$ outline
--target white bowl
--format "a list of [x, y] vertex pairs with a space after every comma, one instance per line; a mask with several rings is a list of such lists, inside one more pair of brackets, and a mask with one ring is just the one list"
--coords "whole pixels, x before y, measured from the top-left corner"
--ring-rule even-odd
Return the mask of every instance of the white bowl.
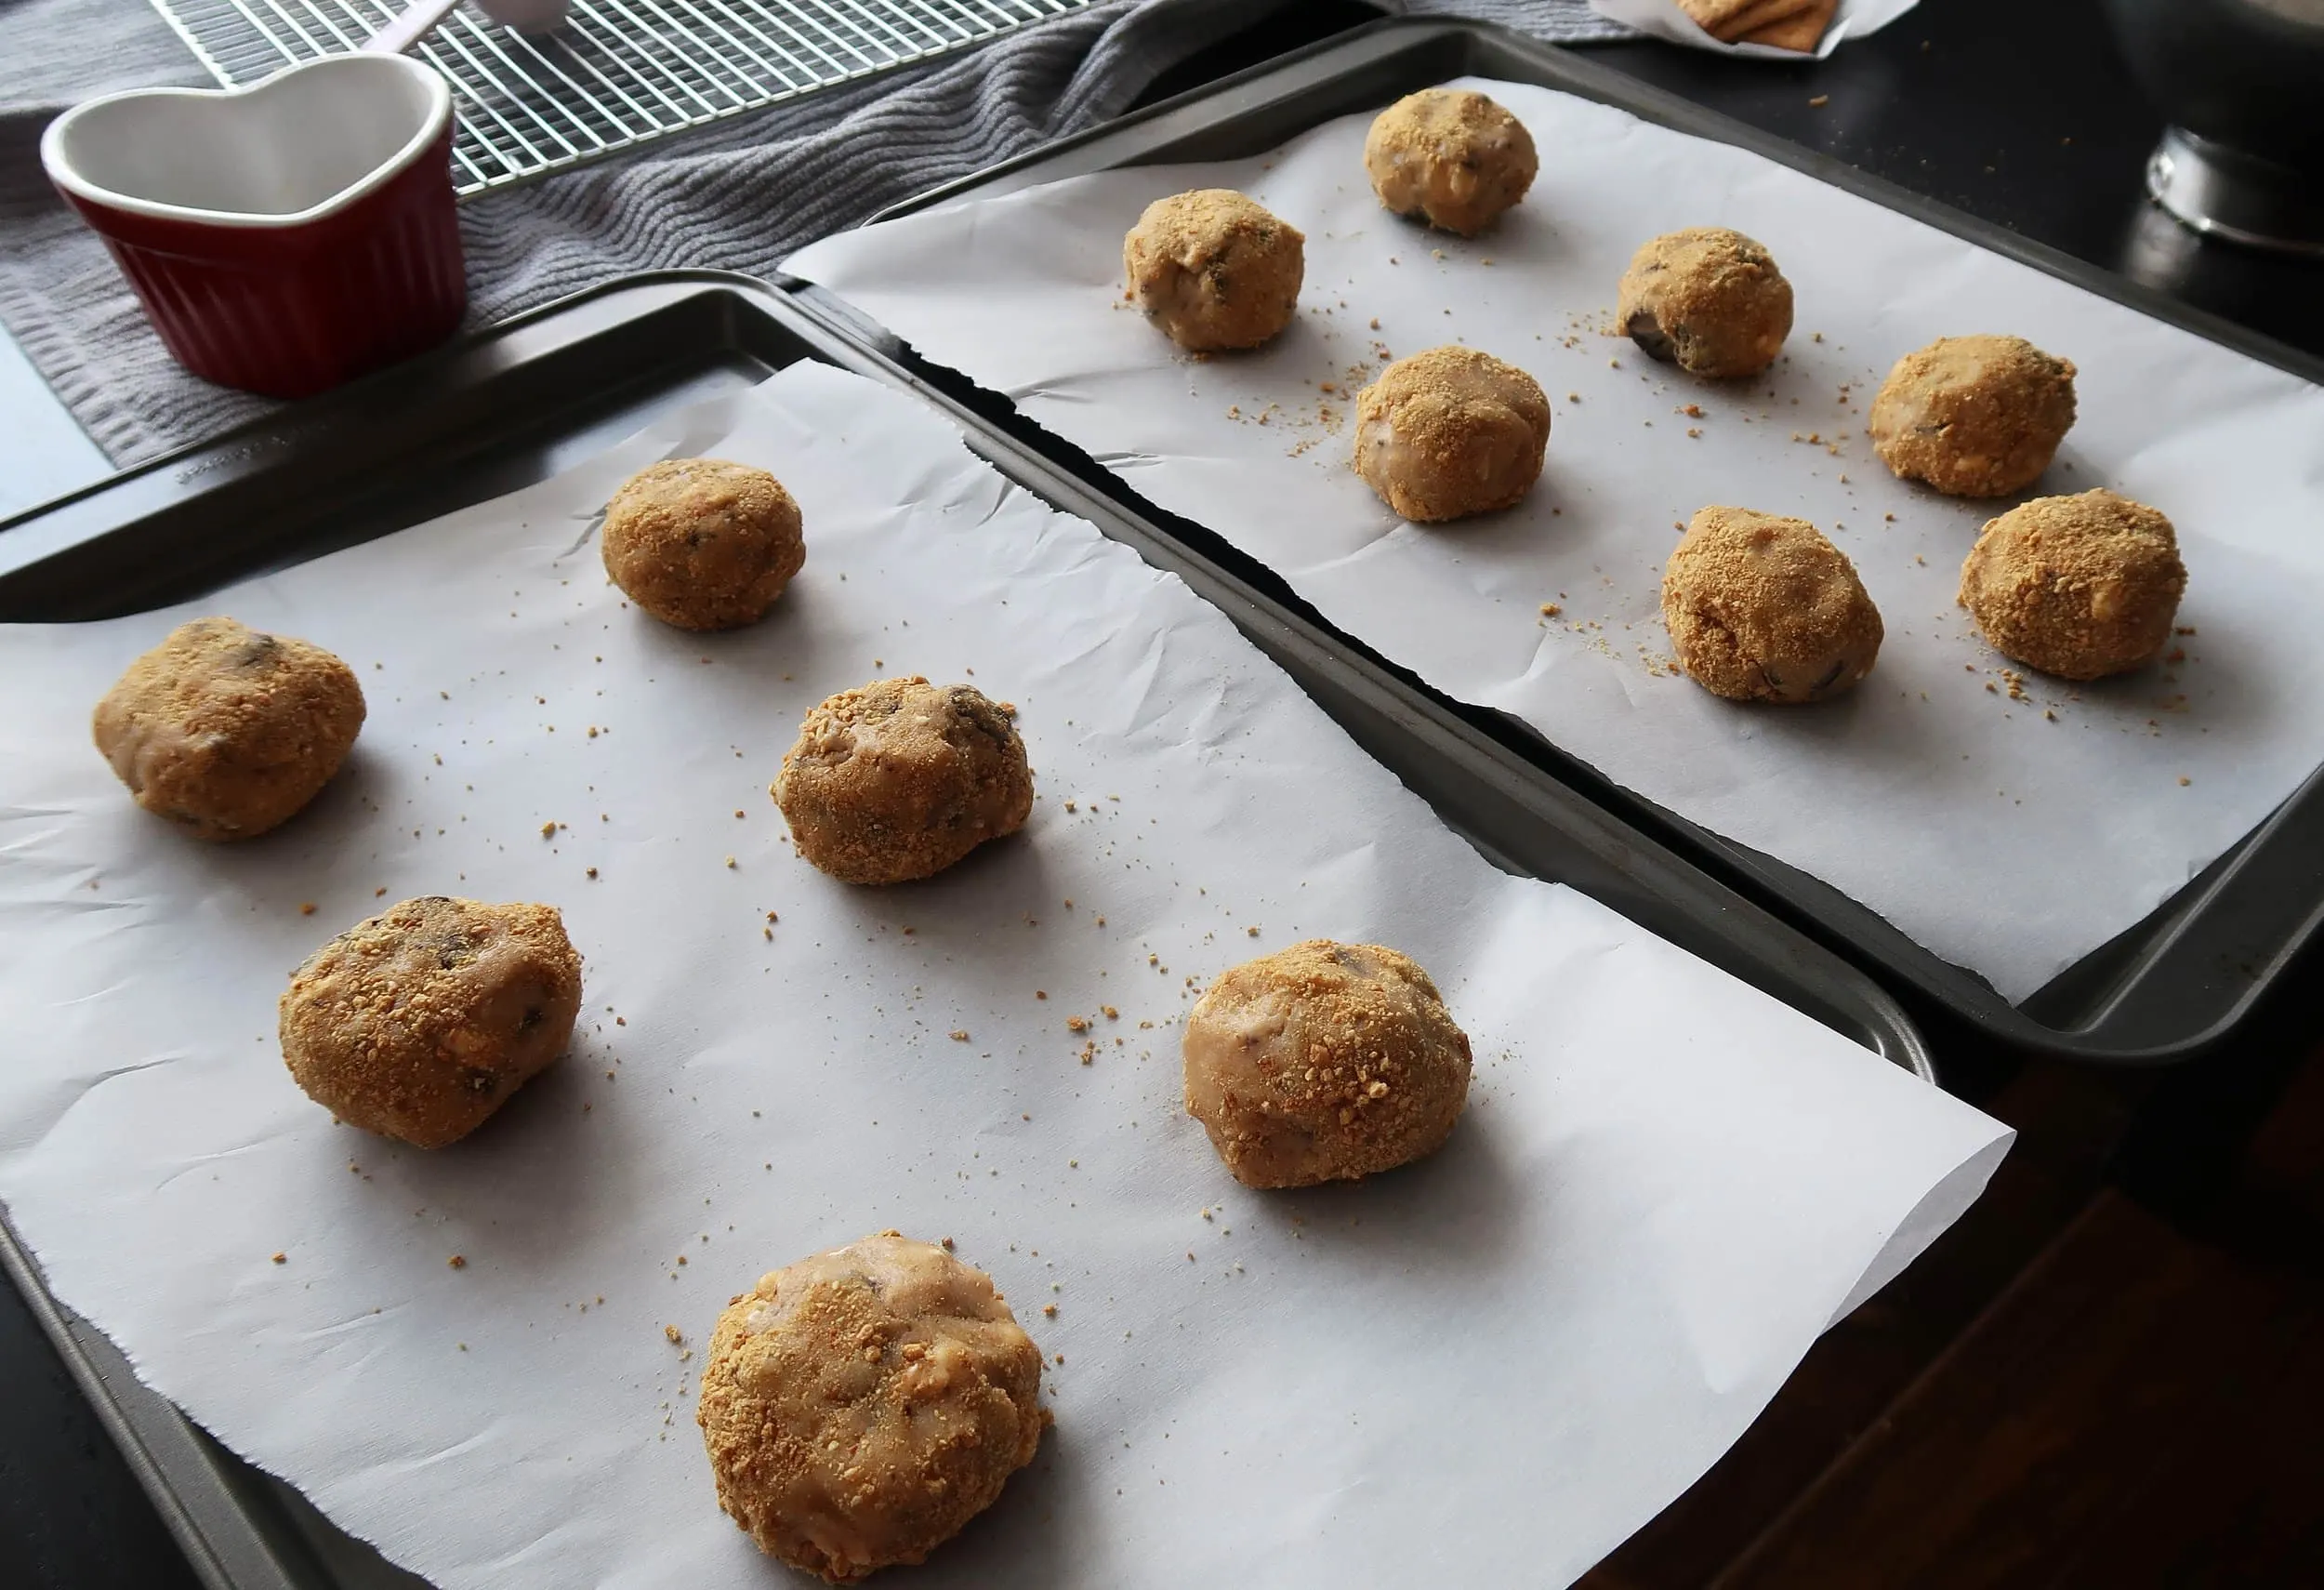
[[43, 164], [58, 187], [88, 202], [146, 217], [247, 227], [299, 227], [350, 206], [402, 171], [441, 137], [453, 113], [449, 85], [431, 66], [400, 56], [355, 54], [296, 64], [249, 87], [229, 90], [149, 88], [103, 97], [77, 106], [50, 125], [42, 140]]

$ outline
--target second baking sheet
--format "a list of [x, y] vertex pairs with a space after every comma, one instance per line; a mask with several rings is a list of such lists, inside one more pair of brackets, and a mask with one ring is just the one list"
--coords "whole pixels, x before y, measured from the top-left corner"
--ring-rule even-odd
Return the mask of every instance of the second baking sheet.
[[[2324, 707], [2291, 686], [2324, 659], [2307, 614], [2324, 579], [2309, 530], [2324, 503], [2324, 395], [2308, 383], [1745, 152], [1654, 126], [1618, 110], [1525, 85], [1477, 82], [1527, 121], [1544, 161], [1527, 203], [1475, 243], [1418, 231], [1380, 210], [1360, 171], [1364, 117], [1341, 118], [1254, 161], [1113, 172], [905, 219], [818, 244], [787, 264], [1106, 462], [1148, 498], [1217, 530], [1274, 568], [1328, 617], [1458, 698], [1507, 709], [1646, 799], [1827, 880], [2016, 1000], [2146, 913], [2262, 819], [2324, 755]], [[2081, 417], [2041, 490], [2108, 485], [2162, 507], [2178, 523], [2191, 574], [2180, 661], [2098, 688], [2011, 681], [1952, 603], [1960, 560], [1994, 505], [1954, 503], [1894, 481], [1863, 442], [1862, 415], [1894, 356], [1937, 336], [1983, 329], [2018, 331], [2080, 365]], [[1675, 522], [1722, 500], [1810, 517], [1854, 556], [1889, 626], [1880, 668], [1853, 698], [1805, 713], [1744, 709], [1713, 700], [1669, 668], [1657, 595]], [[1395, 355], [1461, 339], [1532, 369], [1558, 410], [1543, 486], [1512, 514], [1428, 531], [1399, 523], [1346, 468], [1348, 391]], [[1282, 341], [1256, 356], [1187, 361], [1120, 300], [1119, 236], [1148, 199], [1192, 185], [1241, 186], [1308, 232], [1305, 312]], [[1685, 224], [1731, 224], [1767, 242], [1797, 286], [1801, 310], [1785, 364], [1759, 384], [1695, 383], [1608, 333], [1614, 282], [1638, 241]]]

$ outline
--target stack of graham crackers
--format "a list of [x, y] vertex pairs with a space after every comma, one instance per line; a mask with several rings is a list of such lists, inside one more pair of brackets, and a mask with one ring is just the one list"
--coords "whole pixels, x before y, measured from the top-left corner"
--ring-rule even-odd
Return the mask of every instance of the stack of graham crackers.
[[1710, 35], [1724, 43], [1751, 43], [1804, 53], [1813, 53], [1836, 13], [1838, 0], [1675, 0], [1679, 7]]

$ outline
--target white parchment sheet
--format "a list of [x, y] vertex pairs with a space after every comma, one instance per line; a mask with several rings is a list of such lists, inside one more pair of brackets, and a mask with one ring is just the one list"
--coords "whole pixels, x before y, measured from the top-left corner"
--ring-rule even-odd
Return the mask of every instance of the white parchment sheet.
[[[887, 388], [803, 364], [537, 487], [168, 612], [89, 626], [0, 629], [0, 1189], [63, 1299], [113, 1335], [154, 1385], [349, 1528], [447, 1587], [789, 1583], [717, 1510], [692, 1410], [699, 1351], [719, 1308], [769, 1267], [883, 1227], [944, 1238], [995, 1276], [1046, 1353], [1056, 1427], [997, 1507], [910, 1583], [981, 1586], [1563, 1583], [1653, 1515], [1734, 1440], [1844, 1304], [1895, 1272], [1974, 1198], [2008, 1141], [1996, 1123], [1568, 890], [1493, 871], [1186, 588], [973, 460], [951, 427]], [[1395, 942], [1433, 969], [1476, 1048], [1473, 1104], [1445, 1151], [1355, 1188], [1262, 1197], [1235, 1186], [1182, 1106], [1176, 1023], [1196, 987], [1226, 964], [1312, 934]], [[287, 1080], [274, 1037], [275, 999], [304, 953], [390, 899], [440, 891], [557, 903], [588, 963], [576, 1051], [467, 1144], [427, 1155], [335, 1126]], [[249, 845], [205, 847], [134, 808], [86, 741], [89, 707], [123, 664], [188, 614], [217, 611], [331, 644], [361, 672], [372, 712], [350, 768], [294, 825]], [[810, 704], [874, 675], [969, 675], [1019, 708], [1039, 788], [1029, 828], [926, 885], [867, 891], [828, 881], [790, 855], [766, 788]], [[804, 506], [807, 566], [764, 625], [725, 637], [685, 636], [626, 608], [601, 573], [592, 514], [624, 475], [654, 457], [699, 452], [772, 468]]]
[[[1618, 110], [1525, 85], [1478, 82], [1528, 124], [1543, 163], [1527, 201], [1476, 242], [1420, 231], [1379, 208], [1359, 162], [1367, 117], [1340, 119], [1253, 162], [1106, 173], [877, 226], [813, 245], [786, 268], [828, 286], [941, 364], [959, 368], [1116, 469], [1145, 497], [1215, 530], [1276, 570], [1329, 618], [1459, 700], [1510, 710], [1626, 788], [1826, 880], [2016, 1000], [2144, 915], [2269, 814], [2324, 756], [2324, 390], [1747, 152], [1656, 127]], [[1939, 335], [2019, 333], [2079, 365], [2080, 418], [2040, 491], [2112, 487], [2172, 516], [2190, 571], [2178, 660], [2093, 688], [2026, 675], [2020, 699], [1955, 601], [1961, 562], [1996, 504], [1959, 503], [1894, 480], [1868, 444], [1864, 415], [1895, 358]], [[1876, 672], [1846, 699], [1806, 710], [1724, 704], [1669, 669], [1658, 579], [1680, 523], [1712, 502], [1809, 518], [1852, 556], [1888, 631]], [[1351, 392], [1393, 354], [1461, 339], [1531, 370], [1556, 409], [1544, 479], [1524, 506], [1487, 519], [1427, 529], [1401, 523], [1349, 469]], [[1308, 233], [1302, 315], [1274, 346], [1255, 354], [1189, 361], [1121, 299], [1120, 238], [1151, 198], [1193, 186], [1242, 187]], [[1794, 285], [1799, 312], [1784, 364], [1750, 383], [1700, 382], [1648, 359], [1610, 325], [1617, 281], [1639, 242], [1694, 224], [1733, 225], [1767, 244]]]

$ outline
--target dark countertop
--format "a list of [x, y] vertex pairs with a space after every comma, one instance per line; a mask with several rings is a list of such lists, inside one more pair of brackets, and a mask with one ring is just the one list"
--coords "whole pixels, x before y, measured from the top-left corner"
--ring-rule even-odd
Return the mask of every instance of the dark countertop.
[[[1590, 1577], [1599, 1590], [1699, 1583], [1842, 1584], [2324, 1583], [2317, 1503], [2268, 1482], [2259, 1451], [2284, 1438], [2282, 1473], [2323, 1472], [2324, 1347], [2324, 1060], [2310, 1053], [2324, 1025], [2310, 1009], [2276, 1009], [2238, 1049], [2174, 1077], [2135, 1079], [1964, 1054], [1942, 1056], [2023, 1139], [1987, 1199], [1906, 1276], [1827, 1337], [1732, 1457]], [[1600, 60], [2317, 355], [2324, 355], [2324, 269], [2199, 243], [2143, 202], [2140, 175], [2161, 122], [2141, 100], [2100, 26], [2097, 0], [1932, 0], [1826, 62], [1768, 66], [1642, 42], [1592, 47]], [[196, 1582], [20, 1299], [0, 1286], [0, 1584], [179, 1590]], [[54, 442], [59, 413], [0, 346], [0, 510], [77, 483], [32, 473], [42, 450], [68, 473], [92, 470], [91, 454]], [[1375, 16], [1350, 0], [1312, 0], [1156, 85], [1157, 97]], [[2218, 1390], [2221, 1355], [2250, 1366], [2240, 1389]]]

